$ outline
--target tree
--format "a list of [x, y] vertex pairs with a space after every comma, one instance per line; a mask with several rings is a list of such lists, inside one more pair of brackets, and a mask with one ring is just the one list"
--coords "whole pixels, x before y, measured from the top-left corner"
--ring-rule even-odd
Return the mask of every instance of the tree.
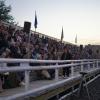
[[5, 0], [0, 0], [0, 20], [7, 22], [12, 22], [13, 21], [13, 17], [9, 14], [11, 11], [11, 6], [9, 5], [8, 7], [5, 3]]

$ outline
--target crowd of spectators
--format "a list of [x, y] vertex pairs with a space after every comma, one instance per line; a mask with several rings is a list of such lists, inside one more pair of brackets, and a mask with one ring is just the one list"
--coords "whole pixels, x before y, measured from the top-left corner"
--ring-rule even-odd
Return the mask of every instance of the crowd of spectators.
[[[13, 25], [5, 25], [4, 23], [0, 22], [0, 58], [15, 58], [20, 59], [18, 58], [23, 59], [23, 58], [27, 59], [28, 58], [33, 59], [50, 60], [57, 60], [61, 59], [61, 56], [63, 52], [63, 49], [66, 45], [68, 49], [72, 56], [72, 59], [82, 59], [91, 58], [92, 56], [91, 57], [91, 53], [90, 51], [89, 53], [87, 49], [81, 50], [80, 47], [79, 47], [75, 45], [63, 43], [60, 41], [55, 40], [45, 36], [37, 34], [36, 32], [31, 32], [30, 35], [22, 31], [24, 30], [22, 29], [15, 28], [17, 27]], [[48, 73], [48, 78], [50, 78], [49, 74]]]
[[62, 43], [61, 41], [57, 41], [48, 37], [41, 35], [37, 34], [37, 32], [30, 33], [30, 43], [29, 40], [29, 34], [28, 34], [24, 32], [23, 33], [23, 29], [19, 30], [15, 27], [10, 25], [5, 25], [1, 23], [0, 24], [0, 58], [27, 58], [38, 59], [51, 60], [49, 59], [56, 60], [61, 59], [61, 55], [63, 51], [64, 46], [66, 45], [70, 52], [73, 56], [73, 59], [79, 59], [83, 58], [82, 59], [87, 57], [87, 52], [89, 56], [90, 55], [87, 49], [82, 50], [81, 51], [79, 47], [75, 45]]
[[59, 43], [54, 40], [49, 39], [48, 37], [43, 37], [45, 36], [39, 37], [39, 35], [37, 34], [31, 33], [30, 36], [30, 44], [29, 41], [29, 37], [27, 33], [23, 32], [23, 30], [16, 30], [16, 28], [9, 26], [4, 26], [4, 25], [0, 23], [0, 57], [5, 58], [24, 58], [41, 59], [59, 59], [59, 55], [57, 54], [56, 56], [56, 53], [63, 51], [62, 50], [63, 45], [59, 42]]

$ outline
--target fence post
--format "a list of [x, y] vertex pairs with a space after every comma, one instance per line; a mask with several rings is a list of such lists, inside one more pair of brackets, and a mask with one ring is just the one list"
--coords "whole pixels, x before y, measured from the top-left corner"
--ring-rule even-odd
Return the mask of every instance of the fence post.
[[[29, 86], [29, 75], [30, 71], [25, 70], [25, 79], [24, 77], [25, 83], [25, 90], [27, 90]], [[20, 62], [20, 67], [29, 67], [29, 63], [27, 62], [22, 62], [21, 64]]]
[[20, 65], [20, 67], [29, 67], [29, 63], [27, 62], [21, 62]]
[[29, 71], [26, 70], [25, 73], [25, 90], [28, 90], [29, 84]]
[[8, 63], [3, 63], [3, 67], [8, 67], [7, 64]]
[[90, 61], [88, 61], [88, 68], [87, 66], [88, 69], [86, 70], [90, 70], [91, 69], [90, 65]]
[[93, 70], [95, 67], [95, 61], [93, 59]]
[[[55, 68], [55, 80], [58, 80], [59, 78], [59, 69], [57, 68]], [[58, 63], [56, 63], [56, 66], [58, 66]]]
[[2, 62], [1, 61], [0, 66], [1, 68], [5, 68], [8, 67], [7, 64], [8, 63]]
[[81, 61], [81, 71], [83, 71], [84, 70], [83, 61]]
[[[74, 66], [72, 64], [71, 69], [71, 76], [74, 76]], [[70, 63], [73, 64], [73, 63], [74, 62]]]

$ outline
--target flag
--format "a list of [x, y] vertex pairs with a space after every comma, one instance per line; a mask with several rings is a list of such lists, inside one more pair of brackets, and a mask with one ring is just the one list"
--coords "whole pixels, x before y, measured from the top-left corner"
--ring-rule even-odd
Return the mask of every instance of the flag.
[[77, 43], [77, 34], [75, 38], [75, 43]]
[[63, 27], [62, 26], [61, 38], [61, 43], [63, 41], [64, 35], [63, 31]]
[[38, 25], [37, 19], [36, 10], [35, 13], [35, 19], [34, 24], [35, 30], [37, 27], [37, 23]]

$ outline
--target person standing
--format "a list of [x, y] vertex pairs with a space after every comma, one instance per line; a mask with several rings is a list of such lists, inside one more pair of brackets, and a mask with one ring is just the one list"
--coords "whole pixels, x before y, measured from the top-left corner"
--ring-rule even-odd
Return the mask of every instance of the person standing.
[[[72, 58], [72, 54], [70, 53], [68, 48], [66, 47], [68, 46], [64, 46], [64, 50], [61, 56], [61, 60], [71, 60]], [[64, 67], [63, 70], [63, 74], [64, 78], [67, 74], [68, 77], [70, 73], [70, 67]], [[68, 64], [68, 63], [67, 62], [67, 64]]]

